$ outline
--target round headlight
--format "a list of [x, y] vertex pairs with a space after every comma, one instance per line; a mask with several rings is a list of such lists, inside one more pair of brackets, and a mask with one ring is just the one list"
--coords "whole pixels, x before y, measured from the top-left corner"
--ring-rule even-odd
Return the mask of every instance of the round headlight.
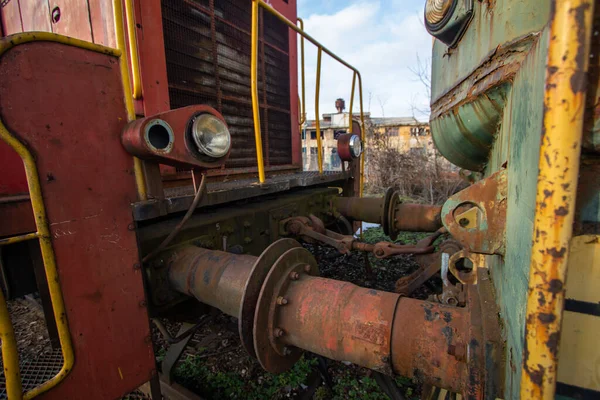
[[425, 16], [426, 22], [432, 25], [438, 24], [444, 19], [448, 12], [454, 0], [427, 0], [425, 8]]
[[357, 135], [353, 135], [350, 139], [349, 145], [351, 153], [353, 158], [357, 158], [361, 155], [362, 151], [362, 144], [359, 136]]
[[214, 158], [219, 158], [224, 156], [228, 153], [231, 146], [231, 135], [226, 125], [218, 118], [211, 114], [206, 113], [198, 115], [194, 118], [191, 129], [192, 138], [198, 149], [201, 153]]

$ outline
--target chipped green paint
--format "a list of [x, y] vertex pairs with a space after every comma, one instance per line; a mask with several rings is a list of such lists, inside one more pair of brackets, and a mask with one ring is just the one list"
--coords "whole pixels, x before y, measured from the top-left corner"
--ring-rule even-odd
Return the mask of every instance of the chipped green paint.
[[[506, 166], [507, 182], [506, 246], [504, 257], [493, 255], [487, 257], [495, 287], [503, 321], [506, 342], [505, 399], [519, 398], [524, 337], [525, 315], [538, 168], [539, 150], [542, 127], [545, 68], [548, 38], [547, 24], [550, 14], [550, 0], [533, 1], [497, 0], [475, 2], [475, 16], [457, 48], [450, 50], [437, 40], [434, 45], [432, 63], [432, 133], [436, 143], [444, 155], [458, 164], [465, 159], [473, 169], [482, 170], [486, 178]], [[469, 125], [469, 133], [474, 133], [485, 145], [474, 145], [461, 129]], [[486, 113], [473, 117], [473, 107], [485, 107]]]

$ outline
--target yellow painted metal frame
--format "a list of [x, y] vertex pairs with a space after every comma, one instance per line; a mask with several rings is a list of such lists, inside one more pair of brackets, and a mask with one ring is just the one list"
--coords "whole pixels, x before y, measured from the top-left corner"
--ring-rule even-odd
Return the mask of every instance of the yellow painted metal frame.
[[[133, 99], [140, 99], [142, 96], [142, 91], [141, 76], [139, 62], [139, 56], [137, 44], [134, 13], [133, 0], [125, 0], [125, 5], [126, 21], [128, 36], [129, 54], [133, 84]], [[123, 51], [124, 51], [124, 47], [118, 47]]]
[[[130, 82], [129, 77], [129, 66], [126, 49], [127, 49], [125, 40], [123, 18], [123, 7], [122, 0], [113, 0], [113, 14], [115, 26], [115, 33], [116, 41], [119, 53], [119, 62], [124, 90], [124, 99], [127, 112], [128, 122], [132, 121], [136, 119]], [[139, 199], [143, 201], [147, 200], [147, 191], [144, 170], [142, 162], [139, 158], [134, 157], [134, 168], [136, 184]], [[133, 7], [130, 7], [132, 15], [133, 13]], [[139, 75], [139, 63], [138, 65], [138, 77]], [[130, 25], [134, 26], [133, 21]], [[133, 39], [132, 43], [137, 42]], [[133, 76], [136, 75], [134, 70]], [[137, 55], [135, 59], [137, 62]], [[133, 15], [130, 17], [133, 19]]]
[[554, 0], [554, 11], [551, 16], [544, 101], [543, 133], [541, 141], [532, 252], [530, 265], [525, 334], [525, 346], [520, 390], [522, 399], [554, 399], [557, 373], [557, 350], [564, 304], [565, 282], [574, 215], [585, 104], [586, 80], [589, 58], [594, 2], [590, 0]]
[[[36, 227], [36, 232], [7, 238], [0, 240], [0, 246], [35, 239], [39, 240], [41, 252], [61, 347], [63, 362], [61, 370], [51, 379], [23, 394], [18, 365], [18, 353], [9, 314], [4, 297], [0, 296], [0, 336], [2, 340], [2, 353], [7, 392], [10, 399], [31, 399], [51, 389], [64, 380], [74, 366], [74, 355], [56, 264], [37, 168], [34, 157], [24, 144], [14, 137], [0, 119], [0, 138], [10, 146], [23, 160]], [[121, 0], [114, 0], [115, 29], [119, 50], [48, 32], [28, 32], [12, 35], [0, 40], [0, 57], [11, 48], [21, 44], [33, 42], [54, 42], [113, 56], [119, 58], [128, 121], [135, 119], [132, 95], [130, 89], [128, 64], [125, 49]], [[139, 198], [145, 200], [147, 196], [144, 176], [140, 159], [134, 158], [134, 166]]]
[[[251, 89], [257, 159], [260, 183], [263, 183], [265, 179], [260, 122], [259, 113], [260, 109], [258, 93], [258, 83], [257, 79], [258, 63], [258, 9], [261, 7], [276, 17], [301, 36], [301, 38], [307, 40], [315, 45], [318, 49], [317, 74], [316, 103], [315, 110], [317, 114], [316, 121], [318, 148], [319, 172], [323, 173], [322, 156], [322, 149], [320, 143], [320, 130], [318, 110], [321, 60], [321, 54], [324, 52], [337, 61], [354, 72], [351, 99], [349, 128], [352, 132], [352, 103], [354, 95], [354, 82], [358, 78], [360, 106], [361, 139], [364, 145], [366, 136], [364, 120], [362, 88], [362, 79], [359, 71], [328, 49], [311, 36], [303, 31], [303, 21], [300, 28], [263, 0], [252, 0], [252, 25], [251, 33], [252, 37], [251, 46]], [[364, 182], [364, 173], [365, 153], [361, 155], [360, 194], [362, 197]], [[303, 57], [304, 43], [302, 39], [301, 43], [301, 51]], [[302, 58], [302, 74], [304, 71], [304, 58]], [[304, 85], [301, 86], [304, 94]]]

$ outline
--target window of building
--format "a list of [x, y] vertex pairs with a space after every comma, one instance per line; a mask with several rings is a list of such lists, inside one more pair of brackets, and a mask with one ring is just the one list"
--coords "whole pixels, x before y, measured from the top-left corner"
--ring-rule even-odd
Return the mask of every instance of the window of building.
[[336, 148], [332, 148], [331, 150], [332, 154], [337, 154], [337, 149]]
[[386, 129], [386, 132], [388, 136], [395, 137], [399, 136], [399, 128], [397, 127], [391, 127]]
[[426, 149], [423, 147], [412, 147], [414, 148], [410, 148], [410, 154], [426, 156]]
[[304, 129], [301, 133], [301, 137], [303, 141], [304, 140], [306, 139], [306, 133]]
[[340, 135], [344, 134], [347, 132], [344, 130], [338, 130], [334, 131], [334, 137], [332, 137], [336, 140], [338, 139]]
[[312, 155], [316, 155], [317, 153], [317, 147], [311, 147], [310, 150], [310, 154]]
[[305, 154], [306, 152], [306, 147], [302, 147], [302, 153]]
[[310, 139], [312, 140], [316, 140], [316, 131], [310, 131]]

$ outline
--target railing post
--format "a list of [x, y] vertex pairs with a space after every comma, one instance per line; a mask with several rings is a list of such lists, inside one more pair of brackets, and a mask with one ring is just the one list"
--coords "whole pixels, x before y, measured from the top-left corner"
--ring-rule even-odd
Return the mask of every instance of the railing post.
[[323, 164], [322, 145], [320, 125], [319, 105], [320, 89], [321, 64], [322, 54], [322, 47], [318, 46], [317, 65], [316, 80], [315, 103], [315, 119], [316, 125], [317, 147], [318, 163], [319, 173], [322, 174], [323, 172]]
[[353, 77], [352, 82], [350, 99], [349, 110], [349, 133], [352, 133], [353, 127], [353, 102], [355, 90], [356, 76], [356, 72], [353, 72]]
[[[299, 125], [302, 126], [306, 120], [305, 97], [305, 76], [304, 53], [304, 37], [300, 34], [300, 47], [301, 81], [301, 112]], [[300, 28], [303, 32], [304, 28], [304, 24], [302, 19], [298, 18], [297, 20], [300, 25]]]
[[258, 31], [259, 5], [258, 0], [252, 0], [252, 13], [251, 36], [251, 92], [253, 115], [256, 151], [259, 180], [260, 183], [264, 183], [265, 179], [264, 162], [263, 157], [261, 131], [260, 120], [260, 106], [258, 98], [258, 70]]
[[22, 388], [20, 375], [18, 351], [10, 316], [4, 296], [0, 289], [0, 333], [3, 367], [6, 383], [6, 388], [8, 399], [14, 399], [19, 400], [23, 398]]
[[364, 119], [363, 103], [362, 79], [360, 74], [357, 70], [355, 73], [358, 77], [359, 89], [360, 116], [361, 126], [361, 139], [363, 150], [361, 156], [360, 178], [359, 180], [360, 184], [359, 191], [359, 197], [363, 197], [364, 185], [365, 163], [366, 154], [367, 150], [366, 145], [366, 135]]

